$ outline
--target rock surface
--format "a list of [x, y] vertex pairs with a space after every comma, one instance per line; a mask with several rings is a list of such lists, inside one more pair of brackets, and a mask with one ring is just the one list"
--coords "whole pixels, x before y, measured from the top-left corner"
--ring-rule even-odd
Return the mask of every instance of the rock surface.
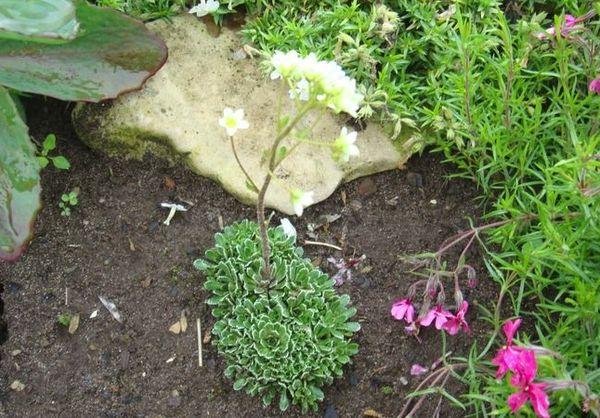
[[[174, 162], [184, 162], [196, 173], [211, 178], [242, 202], [250, 204], [255, 202], [257, 196], [247, 188], [243, 174], [237, 165], [228, 140], [218, 121], [224, 107], [244, 108], [251, 128], [237, 133], [235, 137], [236, 146], [242, 162], [257, 184], [261, 184], [266, 173], [260, 162], [263, 152], [272, 142], [277, 99], [282, 94], [279, 84], [268, 79], [258, 65], [258, 61], [243, 57], [240, 38], [233, 32], [225, 28], [218, 38], [210, 36], [203, 22], [192, 16], [181, 16], [173, 19], [172, 23], [157, 21], [147, 26], [164, 38], [169, 50], [169, 58], [165, 66], [147, 82], [142, 91], [128, 94], [108, 104], [80, 104], [73, 112], [74, 125], [79, 137], [92, 148], [108, 154], [140, 159], [149, 152]], [[339, 166], [326, 148], [303, 144], [279, 167], [276, 174], [287, 186], [314, 191], [315, 202], [323, 200], [332, 194], [339, 184], [359, 177], [400, 167], [410, 156], [398, 150], [378, 124], [370, 123], [358, 136], [357, 144], [361, 155]], [[336, 116], [327, 112], [313, 131], [313, 140], [329, 141], [335, 139], [348, 118], [343, 115]], [[293, 213], [287, 191], [273, 181], [266, 198], [267, 206], [289, 214]], [[283, 111], [289, 110], [291, 102], [284, 96]]]

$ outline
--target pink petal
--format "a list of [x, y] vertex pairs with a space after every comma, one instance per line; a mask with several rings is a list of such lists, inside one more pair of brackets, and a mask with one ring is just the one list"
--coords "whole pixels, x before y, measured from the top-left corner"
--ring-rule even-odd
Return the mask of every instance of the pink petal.
[[529, 388], [529, 397], [531, 401], [532, 405], [537, 416], [541, 418], [550, 418], [549, 411], [549, 400], [547, 395], [544, 390], [546, 384], [540, 383], [532, 383]]
[[418, 376], [423, 374], [427, 372], [428, 370], [427, 368], [421, 365], [417, 364], [413, 364], [411, 367], [410, 374], [413, 376]]
[[425, 326], [426, 327], [430, 325], [432, 323], [436, 316], [436, 312], [435, 308], [430, 310], [429, 310], [425, 316], [418, 321], [421, 326]]
[[399, 320], [403, 320], [406, 313], [408, 307], [405, 303], [406, 299], [400, 301], [398, 301], [393, 304], [391, 310], [391, 314], [395, 319]]
[[414, 308], [411, 303], [411, 305], [408, 306], [406, 310], [405, 319], [408, 323], [413, 323], [414, 321]]
[[528, 398], [528, 395], [524, 392], [518, 392], [509, 396], [508, 400], [508, 404], [512, 412], [514, 413], [524, 405]]
[[507, 320], [503, 326], [502, 329], [506, 337], [507, 343], [507, 344], [511, 344], [512, 340], [513, 340], [514, 336], [522, 321], [522, 319], [518, 317], [515, 321]]

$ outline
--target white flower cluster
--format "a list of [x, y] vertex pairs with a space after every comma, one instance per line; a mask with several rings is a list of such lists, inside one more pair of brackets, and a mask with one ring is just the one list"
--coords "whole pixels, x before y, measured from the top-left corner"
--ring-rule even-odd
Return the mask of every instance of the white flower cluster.
[[295, 51], [290, 51], [286, 53], [277, 50], [271, 58], [271, 65], [273, 69], [271, 73], [271, 79], [286, 79], [290, 84], [290, 97], [306, 101], [313, 99], [327, 107], [333, 109], [336, 113], [345, 112], [353, 116], [357, 114], [363, 96], [357, 92], [355, 80], [347, 76], [341, 67], [333, 61], [319, 61], [314, 52], [303, 58]]

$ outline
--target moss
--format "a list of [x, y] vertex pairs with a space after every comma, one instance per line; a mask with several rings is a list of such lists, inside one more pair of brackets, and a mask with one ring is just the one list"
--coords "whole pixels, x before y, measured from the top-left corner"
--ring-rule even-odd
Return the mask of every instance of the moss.
[[[118, 124], [107, 121], [115, 118], [110, 111], [112, 104], [78, 104], [72, 112], [72, 119], [74, 128], [79, 138], [92, 149], [112, 157], [120, 157], [128, 159], [142, 160], [148, 153], [174, 164], [185, 160], [185, 153], [180, 153], [174, 149], [169, 138], [165, 135], [160, 135], [153, 132], [123, 126]], [[112, 126], [110, 130], [104, 128], [104, 126]]]

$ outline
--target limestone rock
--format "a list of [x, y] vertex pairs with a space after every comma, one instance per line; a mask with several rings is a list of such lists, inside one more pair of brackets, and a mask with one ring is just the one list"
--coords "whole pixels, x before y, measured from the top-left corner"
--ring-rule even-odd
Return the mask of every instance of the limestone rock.
[[[164, 39], [169, 49], [169, 58], [165, 66], [149, 80], [142, 90], [125, 95], [109, 103], [78, 105], [73, 113], [73, 122], [78, 135], [91, 147], [104, 153], [140, 159], [149, 152], [174, 162], [184, 162], [196, 173], [211, 178], [243, 203], [255, 203], [256, 195], [246, 187], [244, 176], [237, 165], [228, 140], [218, 121], [225, 107], [244, 108], [251, 128], [238, 132], [234, 138], [241, 160], [257, 184], [261, 184], [266, 170], [261, 164], [262, 152], [272, 143], [277, 99], [282, 95], [279, 82], [271, 81], [260, 68], [257, 60], [240, 58], [241, 41], [235, 33], [225, 28], [219, 37], [211, 37], [203, 23], [193, 16], [186, 15], [173, 18], [171, 23], [160, 21], [150, 23], [148, 27]], [[410, 156], [395, 147], [379, 125], [371, 122], [358, 136], [357, 144], [361, 155], [340, 166], [333, 160], [328, 149], [305, 144], [300, 145], [291, 156], [284, 161], [276, 173], [288, 186], [314, 192], [315, 201], [322, 201], [332, 194], [339, 184], [359, 177], [399, 167]], [[327, 112], [313, 132], [313, 139], [329, 141], [336, 138], [348, 117]], [[278, 184], [273, 182], [266, 198], [267, 206], [289, 214], [293, 213], [287, 192]], [[284, 111], [289, 110], [290, 101], [284, 96]]]

